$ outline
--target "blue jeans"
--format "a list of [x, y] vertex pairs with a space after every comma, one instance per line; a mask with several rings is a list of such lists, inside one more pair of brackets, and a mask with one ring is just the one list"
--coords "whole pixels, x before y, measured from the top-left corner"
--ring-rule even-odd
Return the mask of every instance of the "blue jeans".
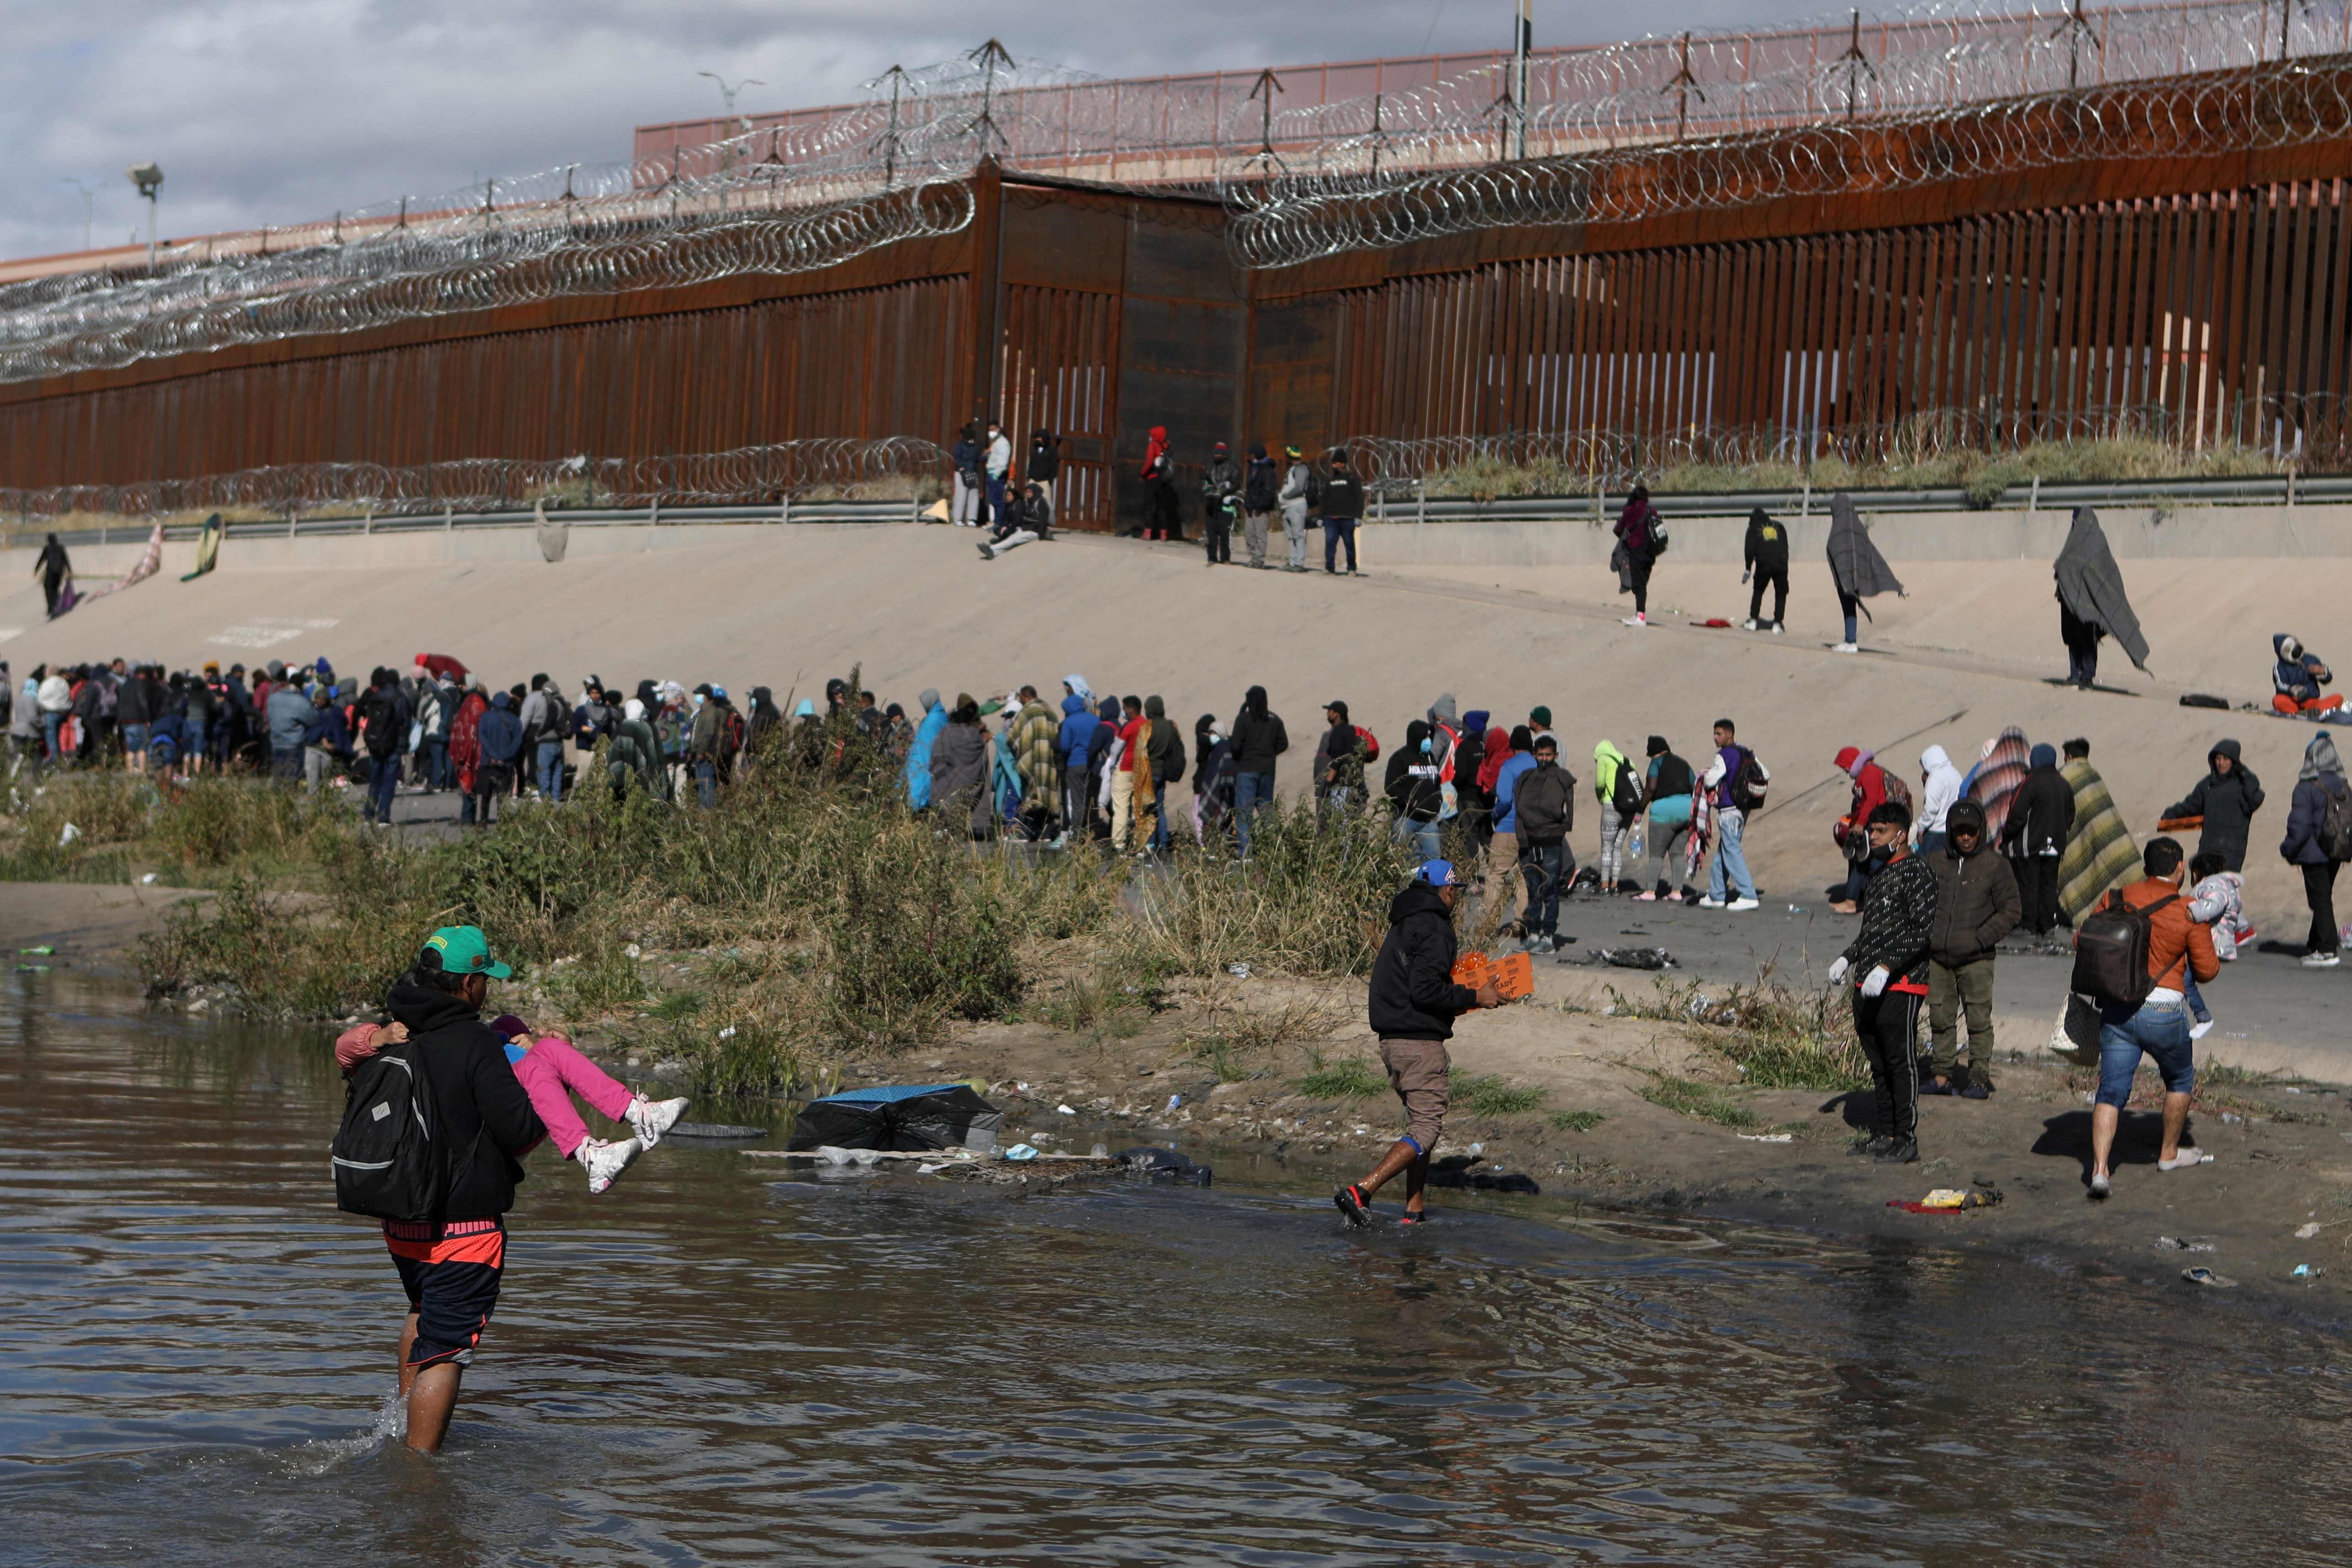
[[537, 743], [536, 761], [536, 780], [541, 795], [551, 803], [560, 801], [562, 783], [562, 742], [542, 740]]
[[204, 721], [192, 719], [185, 721], [186, 742], [184, 754], [187, 759], [198, 759], [206, 755], [206, 726]]
[[1858, 626], [1857, 616], [1860, 601], [1840, 590], [1839, 597], [1844, 634], [1843, 640], [1847, 645], [1855, 644], [1858, 640]]
[[371, 757], [371, 767], [368, 819], [390, 824], [392, 805], [396, 793], [400, 764], [399, 753], [385, 757]]
[[2101, 1008], [2099, 1104], [2120, 1109], [2127, 1102], [2143, 1053], [2155, 1060], [2168, 1093], [2193, 1093], [2195, 1079], [2188, 1008], [2182, 1001], [2145, 1004], [2136, 1010], [2110, 1004]]
[[705, 808], [714, 807], [716, 803], [716, 770], [713, 762], [698, 761], [692, 764], [693, 775], [697, 782], [699, 805]]
[[1356, 540], [1357, 520], [1325, 518], [1324, 522], [1327, 573], [1335, 570], [1336, 556], [1341, 542], [1345, 542], [1348, 569], [1351, 573], [1357, 570], [1358, 563]]
[[447, 742], [443, 739], [431, 739], [426, 742], [425, 780], [427, 789], [437, 790], [454, 787], [454, 781], [448, 761]]
[[52, 762], [58, 758], [60, 731], [65, 714], [58, 712], [44, 711], [41, 715], [46, 746], [45, 756]]
[[1394, 820], [1393, 832], [1399, 842], [1412, 844], [1416, 853], [1424, 860], [1438, 858], [1442, 849], [1440, 830], [1437, 822], [1421, 822], [1401, 816]]
[[1518, 863], [1528, 887], [1528, 906], [1524, 922], [1529, 935], [1557, 936], [1560, 893], [1565, 877], [1573, 874], [1573, 858], [1564, 840], [1522, 846]]
[[1256, 809], [1273, 799], [1275, 780], [1273, 773], [1239, 773], [1234, 779], [1234, 811], [1240, 853], [1244, 856], [1250, 852], [1252, 822]]
[[150, 726], [146, 724], [124, 724], [121, 730], [126, 756], [136, 757], [142, 755], [148, 748]]
[[1739, 898], [1751, 899], [1757, 895], [1741, 846], [1745, 815], [1737, 808], [1725, 807], [1717, 812], [1717, 849], [1709, 871], [1709, 897], [1726, 900], [1728, 891], [1735, 891]]

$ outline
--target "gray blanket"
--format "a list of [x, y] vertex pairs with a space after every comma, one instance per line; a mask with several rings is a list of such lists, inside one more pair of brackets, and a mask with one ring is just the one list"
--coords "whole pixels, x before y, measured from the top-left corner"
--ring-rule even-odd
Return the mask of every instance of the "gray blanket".
[[1885, 592], [1904, 593], [1903, 586], [1877, 548], [1849, 495], [1840, 491], [1832, 499], [1832, 521], [1827, 547], [1828, 559], [1839, 591], [1859, 601]]
[[2074, 510], [2069, 535], [2053, 566], [2058, 593], [2065, 607], [2079, 619], [2100, 628], [2117, 641], [2137, 668], [2145, 671], [2148, 648], [2126, 593], [2121, 574], [2094, 509], [2084, 506]]

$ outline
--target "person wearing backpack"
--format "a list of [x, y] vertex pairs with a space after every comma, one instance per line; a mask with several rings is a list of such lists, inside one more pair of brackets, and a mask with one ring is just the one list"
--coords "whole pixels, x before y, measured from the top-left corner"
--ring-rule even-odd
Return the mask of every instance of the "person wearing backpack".
[[2288, 863], [2300, 868], [2312, 920], [2307, 951], [2300, 962], [2307, 968], [2333, 968], [2340, 963], [2340, 938], [2333, 910], [2333, 889], [2340, 866], [2352, 856], [2352, 798], [2333, 738], [2323, 732], [2309, 742], [2294, 790], [2280, 854]]
[[1874, 762], [1874, 752], [1849, 745], [1836, 752], [1833, 763], [1853, 781], [1850, 812], [1832, 826], [1832, 837], [1849, 861], [1845, 881], [1826, 889], [1832, 911], [1846, 915], [1857, 914], [1862, 890], [1881, 865], [1871, 855], [1866, 826], [1872, 812], [1887, 799], [1899, 799], [1908, 806], [1907, 787]]
[[1266, 569], [1266, 552], [1272, 516], [1280, 504], [1281, 482], [1275, 464], [1262, 443], [1250, 446], [1242, 492], [1247, 565], [1255, 569]]
[[1293, 573], [1307, 573], [1307, 528], [1310, 507], [1320, 502], [1321, 482], [1297, 446], [1284, 448], [1288, 464], [1277, 498], [1282, 515], [1288, 557], [1284, 570]]
[[388, 1012], [409, 1035], [401, 1053], [415, 1066], [415, 1100], [444, 1153], [430, 1219], [383, 1221], [383, 1234], [409, 1302], [399, 1342], [400, 1388], [407, 1405], [406, 1447], [420, 1452], [437, 1452], [445, 1437], [462, 1377], [499, 1300], [504, 1260], [505, 1216], [524, 1173], [517, 1156], [548, 1134], [506, 1055], [506, 1042], [481, 1016], [488, 980], [510, 978], [511, 969], [493, 958], [481, 931], [467, 925], [436, 930], [388, 998]]
[[[1643, 805], [1643, 792], [1630, 760], [1611, 742], [1605, 739], [1597, 743], [1594, 752], [1595, 789], [1599, 808], [1601, 846], [1599, 866], [1600, 889], [1604, 894], [1635, 891], [1637, 884], [1624, 875], [1625, 847], [1632, 837], [1632, 828]], [[1549, 740], [1557, 749], [1557, 738], [1547, 729], [1534, 734], [1533, 739], [1538, 749]]]
[[1635, 485], [1612, 531], [1618, 542], [1613, 563], [1620, 571], [1621, 591], [1633, 594], [1635, 613], [1622, 623], [1627, 626], [1646, 627], [1646, 601], [1648, 587], [1656, 559], [1666, 549], [1666, 534], [1644, 486]]
[[1349, 706], [1342, 699], [1325, 703], [1327, 727], [1319, 738], [1309, 773], [1314, 797], [1324, 809], [1343, 812], [1364, 798], [1365, 758], [1361, 753], [1357, 731], [1350, 721]]
[[[2196, 921], [2180, 886], [2185, 854], [2176, 839], [2159, 836], [2143, 852], [2144, 879], [2116, 889], [2078, 931], [2074, 989], [2086, 991], [2087, 948], [2101, 947], [2108, 958], [2126, 952], [2134, 962], [2134, 974], [2103, 977], [2093, 998], [2100, 1004], [2100, 1067], [2092, 1125], [2093, 1162], [2087, 1195], [2102, 1201], [2111, 1194], [2110, 1153], [2143, 1054], [2154, 1059], [2164, 1082], [2162, 1130], [2158, 1165], [2162, 1173], [2195, 1166], [2208, 1158], [2199, 1149], [2180, 1144], [2196, 1079], [2186, 990], [2189, 978], [2210, 983], [2221, 971], [2209, 928]], [[2105, 944], [2097, 941], [2111, 921], [2124, 928], [2129, 942]]]
[[396, 672], [385, 667], [375, 668], [370, 688], [358, 705], [364, 722], [363, 743], [370, 760], [369, 798], [362, 820], [387, 827], [392, 826], [392, 804], [397, 789], [401, 755], [406, 751], [411, 715], [405, 695], [402, 692]]
[[1887, 1163], [1910, 1163], [1918, 1161], [1916, 1030], [1919, 1005], [1927, 994], [1928, 964], [1938, 900], [1938, 879], [1925, 859], [1908, 852], [1909, 809], [1890, 800], [1874, 808], [1865, 826], [1874, 855], [1884, 857], [1884, 865], [1864, 890], [1859, 931], [1827, 973], [1832, 985], [1854, 980], [1853, 1017], [1858, 1039], [1872, 1069], [1875, 1116], [1872, 1134], [1849, 1151]]
[[1710, 794], [1717, 838], [1717, 852], [1709, 868], [1709, 893], [1697, 907], [1741, 911], [1752, 910], [1761, 906], [1742, 848], [1746, 817], [1762, 805], [1769, 775], [1753, 752], [1737, 743], [1734, 721], [1725, 717], [1715, 723], [1713, 733], [1718, 752], [1700, 782]]

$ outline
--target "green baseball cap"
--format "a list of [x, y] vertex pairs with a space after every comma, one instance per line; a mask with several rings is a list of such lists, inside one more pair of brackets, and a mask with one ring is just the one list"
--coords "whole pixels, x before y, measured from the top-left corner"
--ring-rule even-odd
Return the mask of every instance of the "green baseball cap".
[[424, 945], [419, 963], [428, 954], [437, 959], [438, 966], [446, 972], [462, 974], [478, 973], [489, 978], [503, 980], [511, 977], [511, 967], [492, 959], [485, 934], [478, 927], [469, 925], [437, 929]]

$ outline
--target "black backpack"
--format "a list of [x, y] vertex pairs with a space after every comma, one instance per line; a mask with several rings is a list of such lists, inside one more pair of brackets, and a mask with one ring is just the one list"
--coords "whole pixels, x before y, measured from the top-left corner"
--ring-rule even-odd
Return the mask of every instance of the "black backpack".
[[1325, 491], [1325, 482], [1320, 473], [1310, 468], [1307, 476], [1306, 499], [1310, 509], [1320, 507]]
[[338, 1207], [343, 1211], [387, 1220], [425, 1224], [441, 1219], [449, 1186], [449, 1159], [436, 1134], [433, 1100], [421, 1050], [414, 1041], [384, 1047], [354, 1069], [348, 1083], [346, 1109], [331, 1149]]
[[2317, 843], [2332, 862], [2352, 861], [2352, 790], [2326, 792], [2326, 801], [2317, 833]]
[[1754, 811], [1763, 805], [1769, 784], [1760, 764], [1751, 751], [1738, 747], [1738, 762], [1730, 783], [1729, 796], [1732, 805], [1745, 814]]
[[366, 723], [364, 744], [371, 758], [383, 759], [396, 753], [404, 738], [397, 724], [397, 703], [390, 693], [381, 689], [372, 689], [362, 700], [360, 711]]
[[2118, 890], [2082, 921], [2076, 931], [2075, 957], [2071, 983], [2073, 991], [2096, 1002], [2137, 1008], [2156, 984], [2149, 967], [2153, 913], [2179, 899], [2177, 892], [2137, 910], [2126, 907]]

